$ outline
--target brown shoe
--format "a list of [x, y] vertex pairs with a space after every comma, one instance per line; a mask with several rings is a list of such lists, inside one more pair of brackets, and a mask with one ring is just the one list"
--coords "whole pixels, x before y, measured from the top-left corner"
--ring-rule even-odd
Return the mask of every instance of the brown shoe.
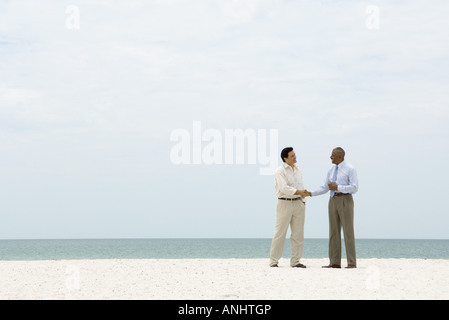
[[348, 266], [344, 268], [348, 269], [356, 268], [356, 265], [348, 265]]
[[300, 263], [299, 262], [298, 264], [291, 267], [295, 268], [306, 268], [306, 266]]
[[322, 268], [341, 268], [341, 266], [336, 264], [330, 264], [326, 266], [322, 266]]
[[278, 264], [273, 264], [275, 265], [270, 265], [270, 267], [278, 267]]

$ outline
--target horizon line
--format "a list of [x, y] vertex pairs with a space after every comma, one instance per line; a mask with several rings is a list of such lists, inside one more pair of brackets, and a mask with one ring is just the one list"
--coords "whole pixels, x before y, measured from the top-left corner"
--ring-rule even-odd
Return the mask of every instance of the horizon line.
[[[237, 239], [241, 240], [268, 239], [272, 239], [272, 237], [176, 237], [161, 237], [157, 238], [149, 237], [126, 237], [110, 238], [100, 237], [98, 238], [1, 238], [0, 241], [11, 241], [34, 240], [237, 240]], [[372, 238], [366, 237], [368, 238], [356, 238], [356, 242], [358, 240], [449, 240], [449, 238]], [[328, 240], [328, 238], [311, 237], [309, 238], [305, 237], [304, 240]], [[341, 238], [344, 239], [344, 237]]]

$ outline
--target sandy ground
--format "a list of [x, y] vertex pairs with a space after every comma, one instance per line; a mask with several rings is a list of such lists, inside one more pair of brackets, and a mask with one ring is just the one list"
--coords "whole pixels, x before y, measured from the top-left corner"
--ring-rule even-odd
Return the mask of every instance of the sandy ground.
[[328, 264], [328, 259], [301, 259], [308, 268], [304, 269], [289, 267], [289, 261], [281, 259], [279, 268], [270, 268], [266, 259], [137, 259], [135, 260], [66, 260], [44, 261], [0, 261], [0, 299], [171, 299], [211, 299], [215, 300], [238, 299], [274, 300], [311, 299], [449, 299], [449, 260], [407, 259], [358, 259], [358, 269], [324, 269], [320, 266]]

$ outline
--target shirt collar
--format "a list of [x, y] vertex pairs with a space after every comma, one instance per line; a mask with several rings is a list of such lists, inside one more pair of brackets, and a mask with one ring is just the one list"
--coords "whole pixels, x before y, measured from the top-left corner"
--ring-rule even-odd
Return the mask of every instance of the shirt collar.
[[[290, 165], [285, 162], [283, 162], [283, 166], [286, 170], [288, 168], [292, 169]], [[295, 169], [299, 168], [295, 165], [297, 164], [294, 164]]]
[[338, 166], [340, 168], [344, 166], [346, 164], [344, 159], [339, 165], [335, 165]]

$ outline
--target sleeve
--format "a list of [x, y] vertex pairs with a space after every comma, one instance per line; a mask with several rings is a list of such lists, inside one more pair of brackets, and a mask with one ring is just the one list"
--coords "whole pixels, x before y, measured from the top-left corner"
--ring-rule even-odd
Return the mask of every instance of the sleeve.
[[353, 194], [357, 192], [358, 190], [358, 180], [357, 173], [355, 168], [351, 168], [348, 173], [348, 184], [346, 185], [339, 185], [338, 187], [338, 191], [344, 193], [349, 193]]
[[287, 179], [284, 171], [282, 170], [278, 170], [275, 174], [275, 181], [279, 189], [279, 191], [287, 195], [292, 196], [295, 194], [296, 190], [296, 189], [292, 187], [287, 184]]
[[311, 192], [312, 194], [312, 196], [316, 196], [324, 194], [328, 192], [329, 191], [329, 187], [328, 184], [330, 183], [329, 180], [329, 171], [328, 173], [322, 186], [321, 186], [317, 189], [316, 190]]

